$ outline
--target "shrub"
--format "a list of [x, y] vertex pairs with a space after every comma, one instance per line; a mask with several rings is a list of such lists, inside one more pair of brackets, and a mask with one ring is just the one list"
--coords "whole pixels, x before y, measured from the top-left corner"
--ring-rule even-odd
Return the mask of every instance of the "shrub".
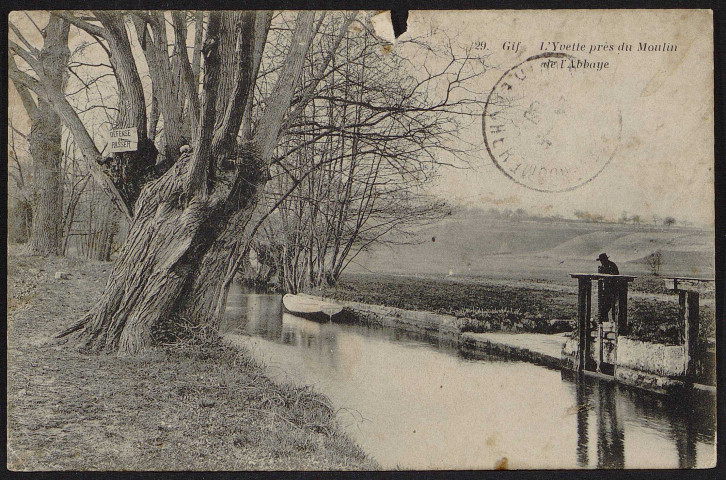
[[534, 314], [516, 309], [503, 308], [503, 309], [486, 310], [479, 308], [461, 308], [452, 313], [457, 317], [455, 325], [461, 332], [481, 333], [494, 331], [503, 332], [557, 333], [572, 330], [573, 326], [568, 321], [548, 320], [541, 314]]
[[652, 253], [645, 258], [646, 264], [650, 267], [652, 275], [659, 275], [662, 264], [662, 254], [659, 250]]
[[637, 277], [631, 284], [631, 291], [648, 293], [659, 294], [675, 294], [666, 288], [665, 278], [653, 276], [643, 276], [641, 277]]

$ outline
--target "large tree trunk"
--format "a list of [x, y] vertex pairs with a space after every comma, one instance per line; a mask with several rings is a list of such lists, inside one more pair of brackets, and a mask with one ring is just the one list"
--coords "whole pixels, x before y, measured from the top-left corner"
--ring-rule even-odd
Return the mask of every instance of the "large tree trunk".
[[180, 316], [193, 325], [207, 324], [215, 328], [224, 312], [230, 277], [234, 276], [239, 256], [248, 249], [252, 239], [249, 233], [250, 220], [259, 201], [268, 177], [268, 169], [257, 157], [249, 156], [251, 162], [245, 165], [245, 173], [241, 191], [236, 194], [236, 200], [225, 224], [199, 264], [188, 290], [185, 295], [185, 300], [180, 310]]
[[33, 163], [34, 193], [32, 231], [29, 243], [30, 252], [41, 255], [57, 255], [61, 253], [63, 230], [63, 190], [62, 173], [61, 124], [60, 119], [46, 102], [40, 100], [37, 110], [37, 116], [33, 120], [28, 140]]
[[[224, 18], [214, 11], [210, 17], [204, 48], [205, 71], [198, 129], [192, 151], [182, 155], [166, 173], [145, 185], [136, 201], [134, 215], [128, 236], [115, 263], [100, 301], [86, 317], [59, 335], [63, 336], [79, 330], [82, 343], [91, 350], [133, 354], [151, 345], [157, 332], [168, 324], [176, 325], [180, 322], [213, 323], [219, 315], [230, 272], [249, 241], [245, 236], [245, 230], [269, 177], [269, 163], [278, 139], [284, 115], [289, 109], [305, 56], [313, 36], [314, 12], [299, 13], [289, 52], [253, 139], [236, 146], [233, 152], [212, 146], [216, 131], [238, 131], [246, 107], [217, 112], [220, 91], [226, 99], [224, 103], [249, 99], [254, 84], [247, 76], [235, 75], [237, 89], [226, 84], [220, 53], [226, 42], [219, 42]], [[235, 54], [237, 70], [246, 69], [256, 72], [255, 52], [261, 51], [243, 43]], [[247, 32], [253, 32], [254, 17], [246, 16], [241, 19]], [[258, 41], [264, 41], [267, 29], [260, 29]]]
[[192, 164], [192, 154], [183, 155], [169, 172], [146, 187], [137, 201], [137, 210], [127, 239], [120, 252], [107, 283], [103, 296], [91, 312], [77, 324], [59, 335], [63, 336], [83, 328], [80, 338], [85, 346], [96, 351], [116, 351], [122, 354], [133, 354], [151, 345], [154, 339], [154, 327], [182, 321], [200, 323], [208, 322], [215, 311], [217, 301], [240, 226], [244, 225], [250, 217], [267, 176], [265, 167], [252, 148], [240, 155], [240, 168], [244, 170], [236, 182], [224, 182], [235, 177], [237, 172], [218, 172], [221, 180], [205, 199], [195, 198], [185, 202], [185, 179]]
[[[28, 140], [33, 163], [33, 173], [35, 187], [32, 229], [29, 245], [30, 252], [41, 255], [59, 255], [62, 250], [63, 224], [63, 182], [61, 136], [61, 119], [49, 103], [39, 97], [37, 107], [31, 112], [31, 130]], [[44, 69], [44, 74], [54, 87], [62, 91], [65, 83], [65, 71], [70, 53], [67, 45], [69, 24], [58, 18], [52, 17], [44, 31], [44, 44], [38, 58]]]

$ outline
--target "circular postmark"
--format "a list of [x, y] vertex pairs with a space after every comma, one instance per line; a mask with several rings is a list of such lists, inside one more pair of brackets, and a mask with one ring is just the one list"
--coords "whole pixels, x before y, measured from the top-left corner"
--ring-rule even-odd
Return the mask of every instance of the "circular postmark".
[[564, 53], [543, 53], [529, 58], [506, 71], [493, 87], [486, 101], [482, 124], [486, 149], [494, 164], [510, 179], [530, 189], [545, 192], [564, 192], [580, 187], [595, 178], [609, 163], [619, 144], [622, 126], [621, 114], [608, 89], [603, 73], [594, 65]]

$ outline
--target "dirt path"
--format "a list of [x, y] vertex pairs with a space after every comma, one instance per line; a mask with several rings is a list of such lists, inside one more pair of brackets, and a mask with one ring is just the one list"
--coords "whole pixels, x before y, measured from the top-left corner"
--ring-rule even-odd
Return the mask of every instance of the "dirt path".
[[[27, 257], [12, 251], [8, 254], [8, 468], [14, 470], [186, 470], [293, 469], [368, 469], [377, 467], [356, 445], [338, 431], [328, 400], [308, 389], [276, 384], [264, 376], [261, 367], [236, 350], [216, 344], [201, 343], [155, 349], [137, 357], [81, 354], [74, 345], [49, 342], [52, 336], [87, 311], [103, 287], [111, 265], [74, 260]], [[72, 273], [69, 280], [55, 280], [56, 270]]]

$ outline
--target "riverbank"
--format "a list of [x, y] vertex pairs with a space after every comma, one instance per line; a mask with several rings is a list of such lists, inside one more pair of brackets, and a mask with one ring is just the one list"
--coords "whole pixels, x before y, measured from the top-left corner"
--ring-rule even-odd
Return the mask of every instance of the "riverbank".
[[[492, 332], [475, 333], [462, 330], [470, 319], [424, 311], [410, 310], [380, 305], [318, 297], [322, 301], [336, 302], [346, 310], [338, 316], [338, 321], [381, 326], [405, 330], [426, 336], [478, 357], [490, 355], [525, 361], [561, 370], [573, 370], [577, 353], [576, 341], [570, 333], [551, 334]], [[609, 350], [603, 353], [606, 362], [614, 366], [615, 371], [608, 376], [597, 374], [603, 378], [657, 393], [673, 393], [691, 385], [697, 389], [715, 393], [714, 363], [708, 363], [704, 357], [698, 362], [695, 376], [686, 382], [685, 351], [683, 345], [669, 345], [639, 341], [624, 336], [618, 342], [621, 346], [617, 355]]]
[[[18, 247], [8, 247], [8, 354], [7, 379], [8, 469], [19, 471], [50, 470], [206, 470], [317, 469], [353, 470], [378, 468], [376, 464], [339, 429], [329, 400], [308, 387], [296, 387], [268, 379], [261, 366], [243, 351], [217, 342], [200, 340], [162, 346], [133, 358], [80, 353], [71, 343], [59, 344], [47, 340], [86, 312], [103, 289], [111, 264], [73, 259], [28, 257]], [[72, 273], [68, 280], [54, 279], [57, 271]]]
[[561, 355], [563, 346], [569, 337], [567, 333], [548, 334], [492, 332], [478, 333], [462, 331], [462, 319], [455, 316], [423, 311], [406, 310], [382, 305], [376, 305], [317, 297], [322, 300], [335, 302], [347, 309], [337, 317], [339, 321], [396, 328], [423, 335], [441, 342], [451, 343], [475, 356], [488, 355], [496, 355], [512, 359], [516, 359], [554, 368], [562, 368], [567, 364]]
[[[501, 464], [504, 456], [510, 469], [553, 468], [683, 468], [714, 465], [714, 397], [654, 396], [622, 385], [535, 364], [531, 361], [513, 361], [511, 356], [471, 350], [429, 328], [425, 333], [412, 327], [392, 326], [337, 316], [330, 319], [308, 320], [283, 311], [280, 295], [246, 294], [243, 286], [236, 284], [229, 297], [230, 319], [226, 329], [228, 337], [260, 359], [267, 361], [271, 378], [292, 378], [298, 382], [315, 385], [341, 408], [339, 419], [353, 438], [387, 469], [490, 469]], [[499, 346], [506, 341], [527, 340], [531, 334], [483, 334], [472, 334]], [[431, 326], [440, 325], [435, 314], [414, 312]], [[559, 356], [557, 343], [551, 352]]]
[[[384, 274], [350, 274], [344, 276], [336, 287], [315, 290], [313, 294], [342, 301], [349, 301], [394, 307], [406, 310], [427, 311], [469, 319], [464, 331], [477, 332], [543, 333], [548, 334], [574, 330], [577, 316], [577, 294], [576, 283], [566, 275], [560, 283], [542, 280], [505, 281], [478, 277], [463, 277], [407, 276]], [[680, 324], [677, 295], [665, 289], [665, 282], [662, 278], [642, 277], [633, 282], [629, 296], [628, 311], [632, 339], [654, 343], [679, 344]], [[713, 292], [701, 295], [699, 338], [705, 344], [715, 344], [715, 313]]]

